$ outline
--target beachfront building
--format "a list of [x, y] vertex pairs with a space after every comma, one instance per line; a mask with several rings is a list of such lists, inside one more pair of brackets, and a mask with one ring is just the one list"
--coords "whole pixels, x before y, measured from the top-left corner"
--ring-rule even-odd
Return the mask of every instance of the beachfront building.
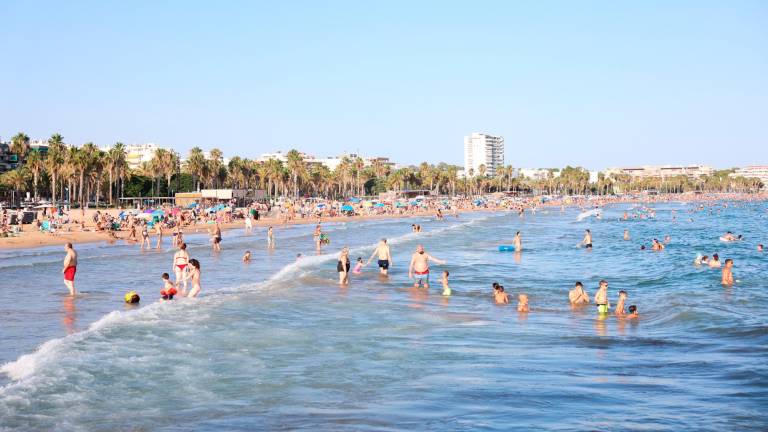
[[464, 171], [467, 176], [471, 173], [475, 176], [479, 174], [481, 165], [485, 165], [485, 172], [486, 176], [493, 177], [496, 173], [496, 169], [504, 166], [504, 138], [500, 136], [494, 136], [476, 132], [464, 137]]
[[[317, 164], [326, 166], [331, 171], [335, 170], [342, 162], [344, 158], [355, 159], [359, 157], [363, 160], [366, 167], [370, 166], [376, 163], [395, 169], [398, 166], [387, 157], [367, 157], [352, 153], [344, 153], [338, 156], [328, 157], [320, 157], [300, 152], [304, 162], [309, 165]], [[262, 154], [256, 161], [264, 162], [272, 159], [287, 163], [287, 154], [280, 151]]]
[[730, 177], [734, 177], [755, 178], [759, 179], [763, 185], [763, 189], [768, 189], [768, 165], [755, 165], [753, 166], [748, 166], [737, 169], [734, 173], [730, 174]]
[[0, 142], [0, 174], [10, 170], [15, 169], [18, 165], [18, 156], [11, 151], [10, 143]]
[[[144, 162], [150, 162], [154, 156], [156, 150], [160, 148], [159, 146], [154, 143], [147, 143], [143, 144], [135, 144], [125, 145], [126, 157], [126, 163], [130, 169], [139, 169]], [[108, 152], [112, 147], [111, 145], [99, 147], [101, 151]]]
[[559, 177], [561, 173], [560, 169], [550, 168], [538, 168], [534, 169], [528, 168], [521, 168], [515, 170], [514, 177], [523, 178], [534, 180], [546, 180], [551, 178], [555, 178]]
[[715, 171], [712, 167], [704, 165], [646, 165], [646, 166], [619, 168], [611, 168], [606, 170], [606, 174], [624, 174], [629, 175], [634, 178], [668, 178], [683, 175], [691, 178], [695, 178], [707, 175], [712, 175]]

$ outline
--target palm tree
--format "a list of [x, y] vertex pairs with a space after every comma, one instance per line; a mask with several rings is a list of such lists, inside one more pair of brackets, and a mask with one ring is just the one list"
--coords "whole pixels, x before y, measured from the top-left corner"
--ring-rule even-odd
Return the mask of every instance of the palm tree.
[[209, 174], [214, 182], [214, 188], [219, 186], [218, 182], [221, 169], [222, 165], [223, 154], [221, 150], [215, 148], [210, 151], [209, 168]]
[[195, 147], [190, 150], [190, 152], [186, 162], [186, 171], [193, 176], [193, 183], [195, 183], [197, 190], [200, 190], [200, 182], [206, 170], [206, 161], [202, 149]]
[[11, 143], [11, 152], [17, 155], [19, 165], [21, 165], [29, 151], [29, 145], [30, 139], [27, 135], [22, 132], [19, 132], [12, 138]]
[[29, 155], [26, 161], [25, 165], [29, 170], [32, 174], [33, 178], [33, 186], [34, 200], [37, 201], [38, 199], [38, 182], [40, 174], [44, 170], [45, 166], [45, 162], [42, 157], [39, 151], [32, 151]]
[[0, 176], [0, 183], [1, 183], [14, 190], [17, 194], [17, 196], [22, 194], [20, 193], [26, 189], [29, 178], [29, 174], [28, 170], [24, 167], [12, 170], [5, 173]]
[[53, 134], [48, 141], [48, 150], [45, 162], [47, 171], [51, 178], [51, 190], [52, 202], [55, 206], [56, 200], [57, 180], [63, 168], [62, 166], [65, 162], [66, 150], [63, 143], [63, 137], [59, 134]]
[[361, 175], [365, 166], [363, 159], [358, 156], [351, 161], [351, 168], [353, 173], [354, 173], [357, 185], [357, 194], [361, 196], [364, 195], [364, 189], [363, 191], [364, 182]]
[[299, 187], [298, 183], [299, 178], [304, 178], [306, 175], [306, 167], [302, 155], [297, 150], [293, 149], [287, 153], [287, 168], [290, 173], [292, 180], [291, 182], [294, 190], [293, 196], [298, 199], [299, 193]]
[[115, 182], [115, 177], [120, 178], [119, 174], [123, 165], [127, 165], [125, 147], [123, 143], [118, 142], [105, 154], [104, 164], [109, 176], [109, 203], [111, 207], [113, 204], [113, 185]]

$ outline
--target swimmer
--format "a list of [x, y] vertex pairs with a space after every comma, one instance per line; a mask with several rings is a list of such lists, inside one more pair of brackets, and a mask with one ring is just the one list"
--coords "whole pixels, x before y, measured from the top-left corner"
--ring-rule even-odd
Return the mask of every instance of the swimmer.
[[191, 279], [192, 288], [187, 297], [193, 298], [198, 296], [201, 290], [200, 279], [201, 274], [200, 265], [199, 261], [195, 259], [190, 259], [189, 262], [190, 269], [187, 275], [186, 279]]
[[516, 253], [522, 251], [522, 246], [521, 235], [520, 231], [517, 231], [514, 238], [513, 242], [515, 249]]
[[519, 294], [518, 299], [517, 311], [520, 312], [529, 312], [528, 296], [525, 294]]
[[494, 300], [496, 304], [508, 304], [509, 302], [508, 296], [504, 291], [504, 287], [500, 285], [498, 285], [498, 286], [494, 288]]
[[646, 246], [645, 245], [641, 245], [640, 248], [640, 250], [646, 250]]
[[173, 269], [175, 276], [175, 282], [177, 290], [183, 282], [183, 286], [181, 293], [182, 296], [186, 295], [187, 283], [187, 278], [184, 277], [189, 261], [189, 255], [186, 250], [187, 246], [185, 243], [181, 243], [178, 251], [174, 254], [173, 263]]
[[703, 257], [701, 254], [697, 254], [697, 256], [694, 261], [694, 265], [698, 266], [704, 264], [708, 264], [708, 256], [704, 255]]
[[449, 277], [449, 272], [447, 271], [443, 271], [441, 281], [443, 288], [442, 296], [450, 296], [452, 295], [452, 291], [449, 285], [448, 279]]
[[757, 251], [759, 252], [763, 252], [763, 244], [758, 244], [757, 247]]
[[161, 277], [164, 285], [160, 293], [162, 300], [166, 301], [168, 300], [172, 300], [177, 291], [173, 283], [171, 283], [170, 278], [168, 273], [163, 273]]
[[423, 245], [418, 245], [416, 251], [412, 256], [409, 266], [409, 279], [414, 278], [414, 287], [418, 287], [423, 285], [424, 288], [429, 288], [429, 262], [432, 261], [442, 265], [446, 264], [446, 262], [431, 256], [425, 252]]
[[640, 317], [636, 305], [629, 305], [628, 310], [629, 314], [624, 317], [632, 319]]
[[653, 243], [652, 250], [659, 251], [663, 251], [665, 247], [663, 244], [656, 239], [653, 239]]
[[598, 309], [598, 313], [602, 315], [608, 314], [610, 308], [610, 304], [608, 300], [608, 291], [607, 293], [608, 286], [608, 282], [602, 279], [599, 283], [599, 288], [595, 295], [594, 300], [596, 304]]
[[729, 258], [725, 260], [725, 264], [722, 270], [722, 274], [721, 283], [726, 286], [730, 286], [734, 284], [734, 280], [732, 270], [734, 264], [732, 259]]
[[630, 240], [630, 235], [628, 230], [624, 230], [623, 240], [627, 241]]
[[66, 243], [65, 247], [66, 255], [63, 262], [63, 268], [62, 272], [64, 276], [64, 285], [68, 288], [70, 296], [75, 296], [76, 292], [74, 282], [74, 280], [77, 268], [77, 252], [73, 248], [72, 243]]
[[720, 268], [721, 264], [719, 260], [719, 256], [716, 252], [709, 261], [708, 264], [710, 268]]
[[379, 258], [378, 259], [378, 265], [380, 269], [380, 274], [386, 276], [388, 275], [388, 269], [392, 264], [391, 253], [386, 238], [382, 238], [379, 243], [367, 262], [366, 265], [370, 264], [375, 257]]
[[303, 257], [301, 253], [298, 253], [296, 256], [296, 262], [299, 262]]
[[268, 229], [267, 233], [267, 237], [268, 247], [275, 247], [275, 240], [274, 235], [273, 228], [271, 225]]
[[666, 235], [664, 239], [664, 244], [669, 244], [671, 241], [671, 237], [668, 235]]
[[615, 315], [620, 316], [625, 315], [625, 312], [624, 307], [627, 296], [627, 292], [623, 290], [619, 290], [619, 299], [616, 306], [614, 311]]
[[242, 258], [242, 262], [245, 263], [250, 263], [251, 261], [251, 253], [250, 251], [246, 251]]
[[364, 265], [363, 262], [362, 257], [358, 257], [357, 260], [356, 264], [352, 272], [354, 273], [352, 274], [360, 274], [363, 272], [361, 271]]
[[576, 282], [574, 288], [570, 290], [568, 295], [570, 303], [574, 305], [589, 304], [589, 296], [585, 291], [581, 282]]
[[592, 235], [590, 230], [586, 228], [584, 237], [581, 243], [585, 247], [590, 250], [592, 249]]

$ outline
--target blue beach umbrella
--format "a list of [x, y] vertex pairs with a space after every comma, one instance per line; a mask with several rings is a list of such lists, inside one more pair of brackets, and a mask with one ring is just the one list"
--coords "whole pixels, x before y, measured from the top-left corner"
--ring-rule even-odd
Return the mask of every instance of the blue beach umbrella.
[[378, 203], [374, 204], [374, 207], [385, 207], [385, 204], [381, 203]]
[[343, 211], [354, 211], [353, 207], [349, 205], [345, 205], [341, 207], [342, 212]]
[[361, 199], [354, 197], [353, 197], [349, 199], [350, 202], [354, 203], [358, 203], [362, 200]]

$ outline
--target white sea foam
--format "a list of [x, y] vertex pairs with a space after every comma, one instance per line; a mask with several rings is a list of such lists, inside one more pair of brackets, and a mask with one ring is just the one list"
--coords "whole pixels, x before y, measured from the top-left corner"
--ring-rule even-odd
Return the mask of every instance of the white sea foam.
[[[109, 313], [93, 323], [85, 330], [71, 335], [46, 341], [31, 353], [22, 355], [16, 360], [0, 366], [0, 373], [4, 373], [13, 380], [17, 381], [25, 379], [31, 376], [42, 367], [52, 363], [69, 347], [91, 335], [118, 323], [123, 323], [143, 318], [156, 312], [157, 308], [167, 306], [167, 303], [154, 303], [148, 306], [131, 311], [114, 311]], [[224, 296], [232, 293], [265, 289], [301, 270], [313, 268], [319, 265], [336, 259], [338, 255], [334, 252], [315, 256], [307, 256], [295, 262], [286, 265], [264, 282], [253, 284], [247, 284], [231, 289], [222, 290], [191, 302], [186, 300], [177, 303], [179, 308], [203, 302], [218, 301]], [[410, 233], [388, 239], [388, 244], [393, 245], [399, 244], [425, 237], [430, 237], [454, 230], [466, 228], [494, 216], [487, 216], [429, 231], [420, 233]], [[358, 254], [367, 251], [372, 251], [376, 243], [351, 248], [349, 253]]]

